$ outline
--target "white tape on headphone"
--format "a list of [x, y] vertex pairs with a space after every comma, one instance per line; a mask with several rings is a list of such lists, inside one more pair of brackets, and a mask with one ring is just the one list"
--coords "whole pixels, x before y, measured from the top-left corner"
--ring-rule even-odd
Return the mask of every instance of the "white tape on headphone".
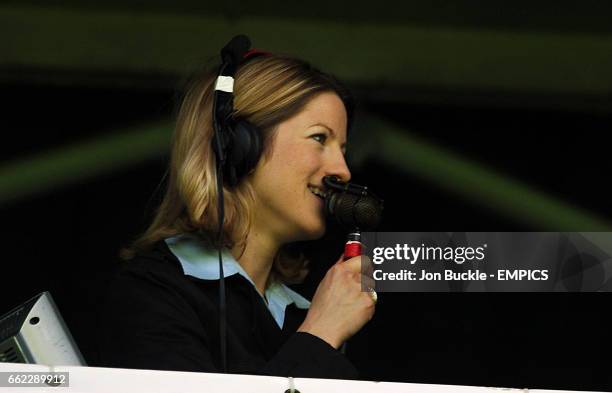
[[233, 93], [234, 79], [233, 77], [229, 76], [223, 76], [221, 75], [217, 77], [215, 84], [215, 90], [218, 90], [230, 93]]

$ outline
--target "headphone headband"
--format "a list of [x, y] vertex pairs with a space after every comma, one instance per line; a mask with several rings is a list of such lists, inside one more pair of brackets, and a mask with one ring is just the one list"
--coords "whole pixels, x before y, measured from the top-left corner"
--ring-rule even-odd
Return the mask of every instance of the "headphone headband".
[[222, 49], [221, 51], [222, 69], [224, 65], [231, 68], [227, 71], [232, 74], [234, 74], [237, 67], [241, 62], [246, 54], [250, 49], [251, 43], [248, 37], [244, 35], [237, 35], [230, 40]]

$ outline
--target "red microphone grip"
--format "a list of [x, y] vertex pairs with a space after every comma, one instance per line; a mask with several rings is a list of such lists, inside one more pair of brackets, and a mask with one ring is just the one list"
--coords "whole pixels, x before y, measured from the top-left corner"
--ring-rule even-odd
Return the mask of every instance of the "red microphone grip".
[[360, 233], [356, 232], [348, 235], [347, 243], [345, 243], [344, 254], [344, 261], [354, 257], [362, 255], [363, 249], [363, 245], [360, 241]]
[[345, 244], [344, 253], [344, 261], [353, 257], [362, 255], [362, 245], [360, 242], [354, 241], [350, 241]]

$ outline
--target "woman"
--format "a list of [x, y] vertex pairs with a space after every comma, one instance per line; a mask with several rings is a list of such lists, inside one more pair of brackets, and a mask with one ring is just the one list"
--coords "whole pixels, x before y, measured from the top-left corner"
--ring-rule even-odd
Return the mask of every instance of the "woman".
[[131, 260], [124, 264], [111, 286], [101, 349], [102, 363], [107, 366], [213, 372], [222, 371], [219, 320], [219, 270], [216, 245], [222, 246], [227, 310], [227, 371], [234, 373], [331, 378], [356, 378], [356, 370], [337, 349], [374, 315], [374, 302], [369, 294], [361, 291], [360, 257], [334, 264], [320, 283], [311, 303], [284, 285], [300, 281], [306, 273], [306, 259], [294, 250], [294, 243], [321, 237], [325, 230], [322, 177], [333, 175], [346, 182], [351, 178], [344, 156], [351, 111], [350, 99], [344, 88], [333, 78], [296, 59], [268, 54], [243, 60], [237, 69], [233, 90], [233, 119], [244, 119], [257, 128], [263, 142], [263, 151], [254, 168], [234, 185], [224, 185], [225, 218], [219, 244], [215, 160], [213, 149], [213, 102], [216, 73], [207, 73], [193, 82], [185, 95], [178, 117], [175, 131], [167, 192], [150, 227], [125, 256]]

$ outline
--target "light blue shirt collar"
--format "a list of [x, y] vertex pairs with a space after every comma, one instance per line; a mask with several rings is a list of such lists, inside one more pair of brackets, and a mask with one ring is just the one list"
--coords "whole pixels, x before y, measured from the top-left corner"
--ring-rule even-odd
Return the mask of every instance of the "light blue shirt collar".
[[[181, 235], [164, 239], [171, 251], [177, 258], [181, 264], [185, 275], [207, 280], [216, 280], [220, 279], [218, 259], [218, 251], [207, 247], [195, 237], [187, 235]], [[309, 308], [310, 302], [296, 292], [279, 282], [274, 282], [266, 288], [264, 302], [278, 325], [282, 329], [284, 321], [286, 307], [290, 304], [295, 303], [296, 307], [303, 309]], [[246, 279], [255, 287], [255, 285], [251, 279], [229, 252], [225, 251], [222, 253], [224, 277], [228, 277], [238, 273]]]

